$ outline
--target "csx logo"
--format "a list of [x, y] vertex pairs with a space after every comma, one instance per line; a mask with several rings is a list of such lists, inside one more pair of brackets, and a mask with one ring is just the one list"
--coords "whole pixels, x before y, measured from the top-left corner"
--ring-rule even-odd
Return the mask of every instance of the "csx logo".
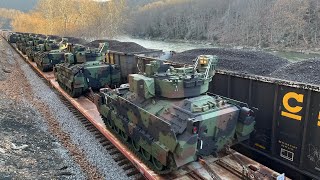
[[292, 106], [289, 104], [289, 100], [292, 99], [296, 101], [297, 102], [302, 105], [303, 104], [304, 96], [303, 94], [298, 94], [294, 92], [288, 92], [283, 98], [283, 105], [285, 109], [285, 110], [281, 112], [281, 114], [282, 116], [290, 118], [296, 120], [301, 121], [302, 118], [303, 117], [297, 114], [302, 111], [303, 107], [298, 105], [296, 106]]

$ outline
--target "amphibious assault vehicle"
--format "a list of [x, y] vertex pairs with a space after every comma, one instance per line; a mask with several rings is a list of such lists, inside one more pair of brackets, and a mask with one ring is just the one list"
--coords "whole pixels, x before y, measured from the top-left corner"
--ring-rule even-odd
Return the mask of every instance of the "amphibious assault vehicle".
[[54, 68], [54, 72], [56, 79], [61, 87], [72, 97], [78, 97], [91, 88], [93, 90], [97, 90], [103, 87], [115, 86], [120, 84], [120, 71], [117, 65], [112, 65], [104, 62], [105, 60], [105, 54], [108, 48], [108, 46], [104, 43], [98, 48], [90, 49], [73, 53], [65, 53], [65, 63], [57, 64]]
[[216, 56], [208, 55], [202, 55], [197, 58], [194, 66], [174, 67], [169, 64], [158, 61], [153, 61], [145, 65], [145, 69], [143, 73], [128, 75], [129, 83], [121, 85], [120, 88], [113, 89], [109, 88], [103, 88], [95, 97], [95, 102], [106, 126], [122, 140], [133, 151], [140, 156], [143, 161], [151, 168], [158, 173], [162, 174], [167, 173], [188, 163], [196, 160], [201, 156], [215, 155], [222, 150], [240, 141], [248, 139], [250, 134], [254, 130], [255, 120], [254, 113], [246, 104], [230, 99], [207, 93], [210, 82], [215, 73], [215, 68], [218, 60]]

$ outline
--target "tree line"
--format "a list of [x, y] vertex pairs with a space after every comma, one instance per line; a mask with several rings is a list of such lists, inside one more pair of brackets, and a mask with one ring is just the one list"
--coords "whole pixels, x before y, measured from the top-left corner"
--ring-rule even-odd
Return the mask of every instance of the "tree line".
[[22, 13], [21, 11], [12, 9], [0, 8], [0, 27], [6, 29], [10, 29], [11, 27], [11, 20], [18, 15]]
[[243, 45], [263, 47], [299, 47], [304, 48], [319, 47], [320, 37], [320, 0], [163, 0], [147, 4], [139, 9], [130, 17], [133, 17], [126, 26], [127, 32], [135, 36], [170, 39], [203, 40], [207, 40], [216, 42], [222, 44]]
[[4, 19], [7, 24], [10, 18], [13, 31], [24, 32], [29, 32], [67, 36], [73, 36], [95, 38], [110, 38], [124, 32], [130, 35], [144, 37], [167, 39], [204, 40], [214, 42], [218, 44], [243, 45], [246, 46], [286, 48], [287, 47], [304, 48], [319, 48], [320, 36], [320, 0], [114, 0], [102, 2], [90, 0], [39, 0], [37, 5], [32, 11], [25, 13], [18, 11], [0, 9], [0, 18]]
[[125, 0], [109, 1], [103, 2], [83, 0], [40, 0], [35, 8], [35, 9], [27, 13], [21, 13], [12, 18], [12, 23], [13, 31], [22, 32], [31, 32], [35, 33], [59, 35], [66, 36], [89, 37], [93, 38], [106, 37], [112, 37], [119, 33], [121, 29], [121, 26], [125, 20], [122, 14], [126, 7], [125, 4]]

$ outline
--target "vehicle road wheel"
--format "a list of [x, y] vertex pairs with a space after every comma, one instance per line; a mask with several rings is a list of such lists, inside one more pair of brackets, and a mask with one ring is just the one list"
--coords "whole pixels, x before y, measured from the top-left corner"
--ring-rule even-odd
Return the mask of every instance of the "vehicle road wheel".
[[121, 137], [122, 137], [124, 141], [128, 141], [128, 136], [125, 132], [121, 131], [120, 134], [121, 132]]
[[118, 134], [120, 134], [120, 130], [115, 124], [114, 129], [117, 133]]
[[106, 126], [110, 127], [108, 128], [113, 128], [113, 124], [111, 120], [106, 118], [103, 118], [104, 121]]
[[140, 146], [135, 140], [131, 139], [131, 142], [133, 147], [136, 152], [139, 152], [140, 150]]
[[151, 157], [150, 153], [148, 153], [145, 149], [141, 148], [141, 152], [144, 159], [148, 161], [152, 158]]
[[155, 168], [159, 171], [163, 170], [164, 166], [162, 165], [160, 161], [159, 161], [154, 157], [152, 155], [152, 162]]

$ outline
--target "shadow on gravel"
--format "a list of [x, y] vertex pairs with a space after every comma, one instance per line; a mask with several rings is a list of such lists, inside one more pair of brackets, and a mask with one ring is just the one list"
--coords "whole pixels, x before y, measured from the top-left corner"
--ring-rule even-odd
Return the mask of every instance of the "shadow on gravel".
[[[0, 98], [0, 173], [0, 179], [19, 179], [23, 177], [23, 179], [56, 179], [62, 176], [71, 178], [75, 178], [73, 170], [69, 169], [70, 163], [66, 161], [64, 155], [60, 154], [65, 152], [52, 136], [47, 133], [46, 130], [45, 125], [40, 123], [43, 119], [30, 107], [18, 104], [16, 102], [1, 95]], [[62, 167], [67, 167], [62, 170], [61, 171]]]

